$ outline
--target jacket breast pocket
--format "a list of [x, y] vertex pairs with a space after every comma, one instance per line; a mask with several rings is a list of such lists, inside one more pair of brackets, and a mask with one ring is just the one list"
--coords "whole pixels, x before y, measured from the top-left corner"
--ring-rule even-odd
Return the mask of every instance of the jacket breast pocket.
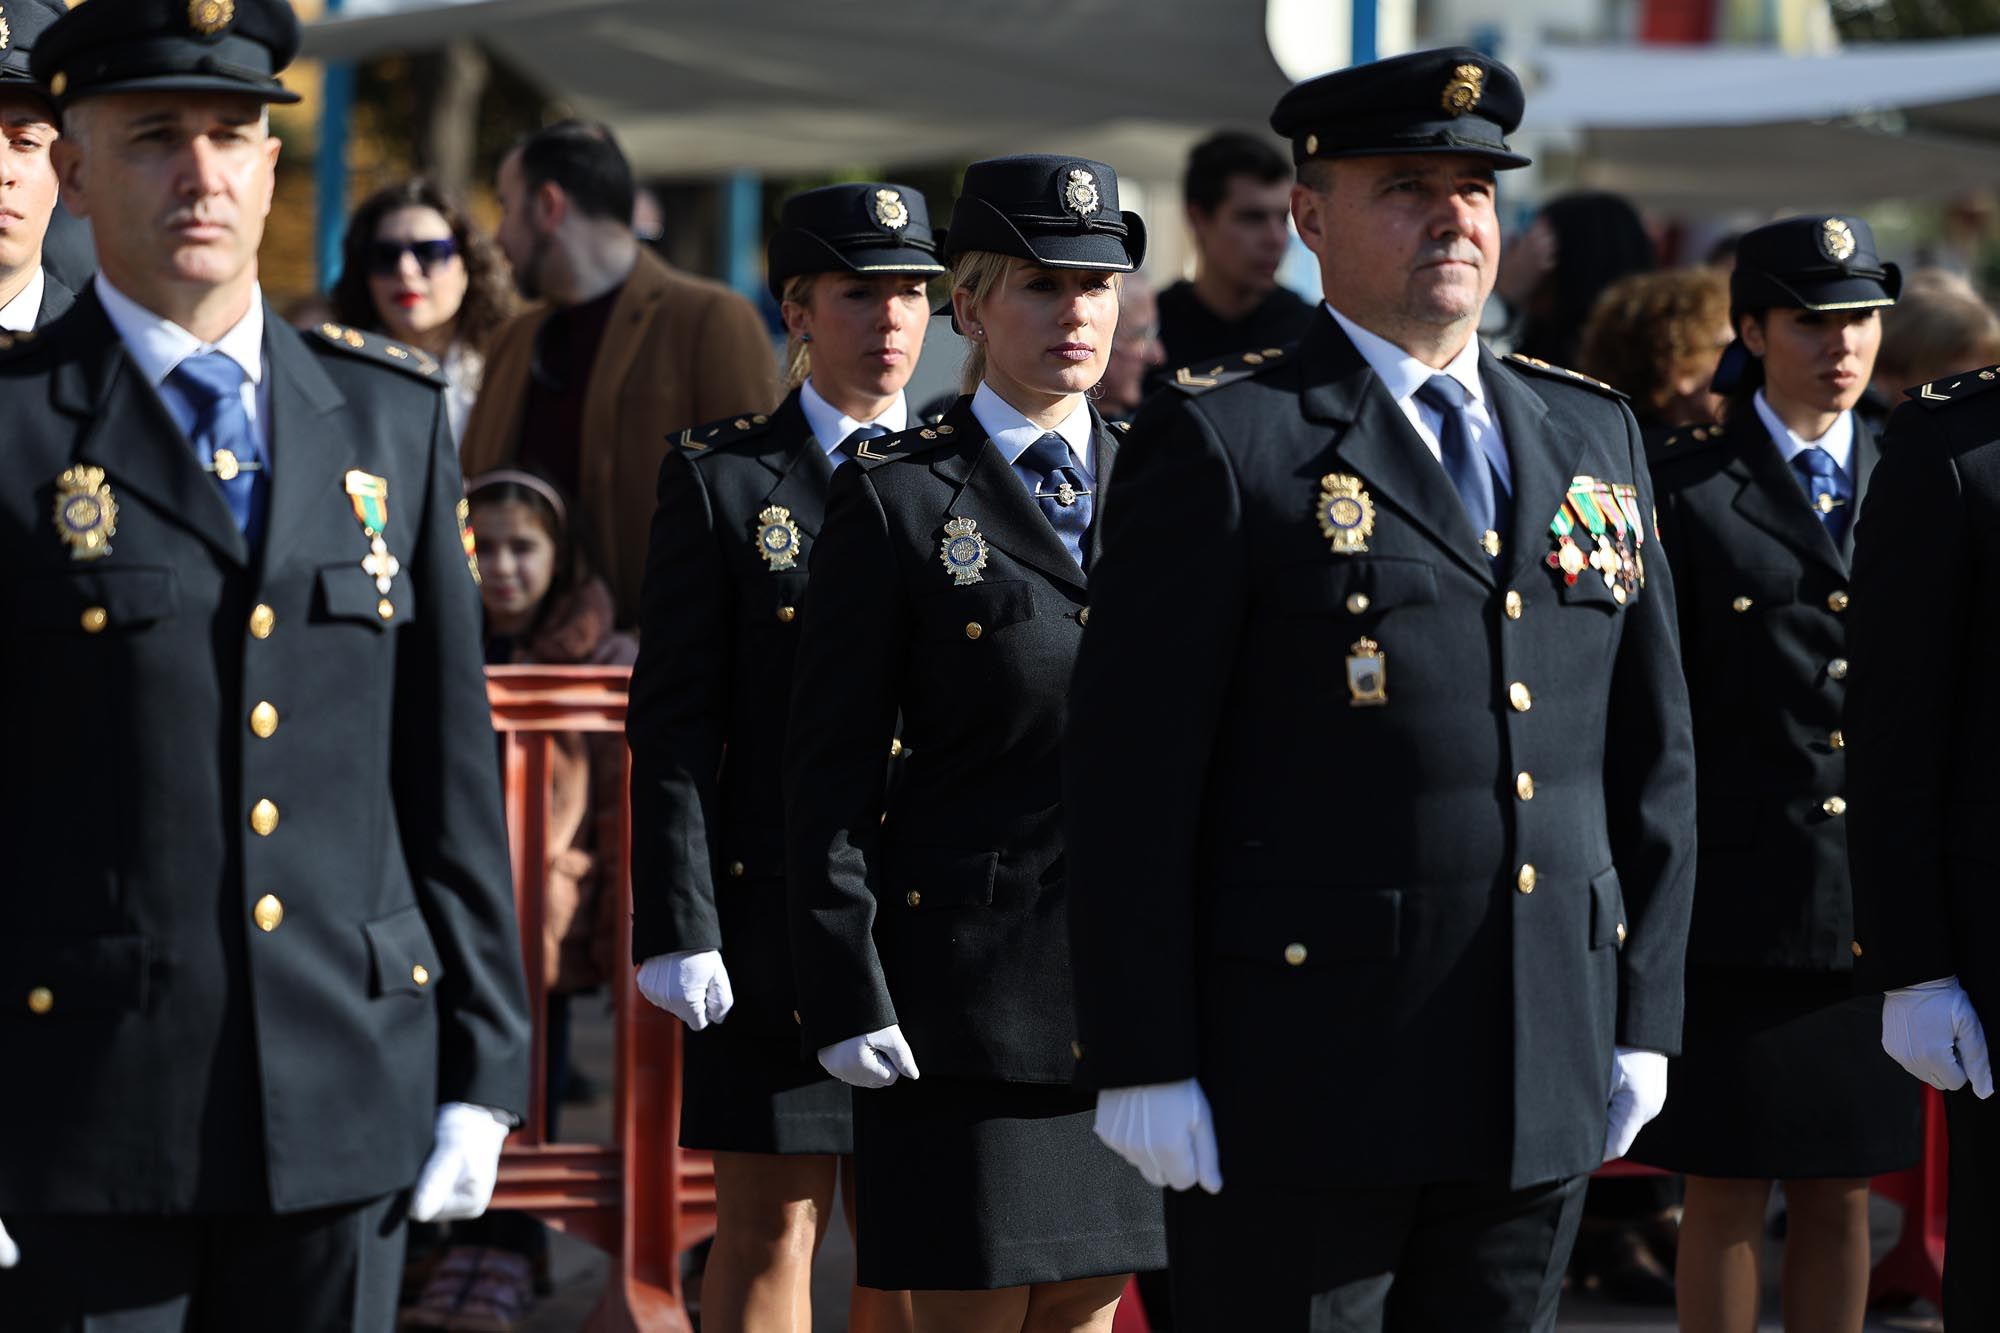
[[1291, 888], [1261, 887], [1247, 898], [1220, 903], [1209, 932], [1211, 951], [1221, 956], [1274, 967], [1307, 969], [1394, 959], [1401, 953], [1403, 894], [1397, 890], [1339, 891], [1302, 882]]
[[914, 913], [954, 909], [982, 909], [991, 907], [1000, 853], [990, 850], [968, 850], [905, 844], [893, 847], [887, 859], [888, 887], [894, 903]]
[[1619, 878], [1614, 867], [1596, 875], [1590, 882], [1591, 910], [1590, 945], [1594, 949], [1621, 947], [1626, 937], [1625, 911]]
[[177, 612], [179, 588], [175, 572], [171, 567], [137, 566], [113, 566], [100, 568], [81, 568], [20, 580], [16, 602], [17, 622], [37, 632], [50, 633], [98, 634], [144, 628], [172, 617]]
[[1595, 567], [1585, 567], [1572, 585], [1558, 575], [1557, 584], [1560, 599], [1564, 605], [1595, 608], [1608, 614], [1615, 614], [1630, 602], [1631, 596], [1622, 583], [1607, 584], [1604, 577]]
[[0, 1018], [51, 1019], [80, 1014], [102, 1014], [145, 1010], [147, 999], [147, 941], [141, 935], [18, 936], [0, 947]]
[[977, 641], [1016, 624], [1032, 619], [1035, 614], [1033, 586], [1025, 580], [992, 580], [962, 587], [954, 587], [923, 595], [917, 613], [924, 632], [944, 639]]
[[1338, 617], [1370, 623], [1397, 609], [1434, 604], [1439, 599], [1435, 573], [1426, 562], [1386, 557], [1333, 557], [1293, 563], [1279, 570], [1271, 603], [1278, 614], [1290, 618]]
[[367, 624], [381, 631], [415, 619], [417, 606], [412, 583], [407, 577], [393, 577], [388, 593], [382, 592], [376, 580], [362, 567], [361, 558], [351, 561], [321, 565], [318, 570], [316, 615], [321, 619]]
[[1732, 622], [1741, 616], [1745, 623], [1753, 623], [1756, 617], [1796, 604], [1800, 595], [1800, 574], [1798, 570], [1770, 567], [1749, 567], [1731, 571], [1723, 577], [1715, 594], [1722, 604], [1705, 608], [1712, 614], [1719, 612], [1727, 615]]
[[367, 941], [371, 967], [371, 996], [380, 997], [394, 993], [423, 994], [444, 974], [438, 953], [420, 909], [413, 905], [360, 926]]

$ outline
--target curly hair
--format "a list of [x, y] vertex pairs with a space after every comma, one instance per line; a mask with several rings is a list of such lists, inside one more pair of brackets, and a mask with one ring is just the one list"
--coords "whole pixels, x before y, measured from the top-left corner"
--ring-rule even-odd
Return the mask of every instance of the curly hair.
[[446, 220], [467, 272], [467, 291], [455, 318], [455, 341], [484, 356], [494, 337], [517, 309], [515, 291], [507, 263], [492, 240], [475, 229], [467, 215], [431, 182], [419, 176], [384, 188], [367, 197], [351, 216], [343, 239], [341, 272], [330, 296], [336, 321], [367, 330], [383, 332], [383, 319], [376, 308], [368, 284], [369, 251], [382, 218], [401, 208], [430, 208]]
[[1678, 371], [1698, 360], [1705, 360], [1704, 380], [1719, 354], [1715, 332], [1729, 323], [1728, 281], [1724, 273], [1708, 268], [1682, 268], [1629, 275], [1606, 288], [1595, 304], [1579, 338], [1577, 368], [1629, 394], [1641, 422], [1662, 412], [1674, 395], [1672, 381]]

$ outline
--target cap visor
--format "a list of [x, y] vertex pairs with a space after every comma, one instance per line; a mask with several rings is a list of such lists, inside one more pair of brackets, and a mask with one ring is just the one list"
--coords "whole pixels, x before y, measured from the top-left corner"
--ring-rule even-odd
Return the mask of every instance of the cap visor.
[[1121, 239], [1104, 233], [1046, 234], [1028, 235], [1025, 240], [1035, 262], [1048, 267], [1095, 270], [1115, 272], [1131, 272], [1137, 267]]
[[1895, 304], [1896, 298], [1882, 280], [1864, 276], [1844, 276], [1822, 280], [1787, 283], [1767, 276], [1767, 280], [1774, 286], [1790, 294], [1797, 308], [1817, 312], [1884, 307]]
[[228, 77], [172, 74], [116, 81], [72, 90], [59, 100], [66, 103], [101, 95], [131, 92], [203, 92], [242, 95], [267, 103], [290, 104], [301, 101], [300, 94], [287, 90], [277, 83], [253, 84]]
[[1405, 147], [1393, 146], [1373, 147], [1345, 150], [1323, 151], [1310, 160], [1325, 160], [1369, 156], [1400, 156], [1449, 154], [1476, 158], [1489, 162], [1497, 169], [1517, 169], [1531, 165], [1533, 159], [1509, 150], [1479, 147], [1472, 145], [1426, 145]]
[[843, 256], [850, 270], [859, 273], [905, 273], [915, 275], [938, 275], [949, 271], [932, 253], [913, 247], [905, 246], [888, 246], [848, 251]]

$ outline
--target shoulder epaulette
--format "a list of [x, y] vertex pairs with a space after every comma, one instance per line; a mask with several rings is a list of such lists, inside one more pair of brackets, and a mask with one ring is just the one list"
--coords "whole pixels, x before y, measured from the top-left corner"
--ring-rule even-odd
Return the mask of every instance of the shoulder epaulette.
[[1648, 440], [1646, 450], [1649, 462], [1665, 461], [1674, 457], [1684, 456], [1719, 445], [1725, 438], [1725, 429], [1720, 423], [1679, 428]]
[[1131, 422], [1124, 420], [1109, 422], [1111, 428], [1123, 434], [1129, 432], [1131, 428]]
[[440, 363], [423, 350], [348, 326], [326, 321], [313, 329], [315, 345], [338, 350], [378, 364], [389, 366], [440, 387], [445, 384]]
[[1596, 390], [1619, 401], [1627, 401], [1628, 395], [1606, 383], [1576, 371], [1554, 365], [1542, 359], [1529, 357], [1516, 352], [1506, 357], [1509, 362], [1525, 370], [1552, 378], [1573, 383]]
[[679, 447], [694, 453], [722, 447], [761, 434], [769, 426], [770, 416], [761, 414], [734, 417], [683, 430], [672, 441]]
[[1992, 366], [1975, 371], [1966, 372], [1932, 382], [1906, 391], [1905, 396], [1921, 403], [1928, 409], [1934, 410], [1946, 403], [1965, 399], [1984, 392], [2000, 382], [2000, 366]]
[[854, 459], [866, 468], [898, 458], [917, 455], [951, 440], [956, 435], [956, 426], [940, 423], [859, 442], [854, 450]]
[[1182, 393], [1194, 396], [1254, 376], [1283, 360], [1288, 353], [1282, 348], [1265, 348], [1203, 362], [1177, 369], [1169, 382]]

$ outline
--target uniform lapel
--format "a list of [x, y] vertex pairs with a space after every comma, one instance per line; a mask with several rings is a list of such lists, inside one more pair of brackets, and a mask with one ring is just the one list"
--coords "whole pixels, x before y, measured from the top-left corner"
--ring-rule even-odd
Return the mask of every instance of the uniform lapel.
[[1733, 507], [1748, 520], [1776, 536], [1805, 556], [1844, 576], [1846, 566], [1830, 535], [1807, 501], [1803, 489], [1758, 416], [1747, 404], [1725, 428], [1732, 450], [1731, 466], [1742, 482]]
[[948, 453], [941, 452], [932, 464], [932, 471], [957, 489], [946, 516], [973, 519], [988, 542], [1052, 578], [1081, 591], [1086, 587], [1084, 575], [1013, 469], [970, 410], [969, 400], [961, 400], [940, 424], [951, 426], [961, 442]]
[[93, 291], [80, 298], [72, 316], [59, 325], [67, 345], [53, 377], [51, 392], [56, 407], [88, 421], [76, 453], [80, 461], [104, 468], [112, 485], [143, 497], [166, 518], [192, 532], [239, 566], [248, 564], [248, 549], [216, 481], [196, 463], [193, 449], [168, 414], [157, 394], [141, 380]]
[[324, 429], [323, 419], [341, 406], [344, 399], [317, 359], [292, 329], [267, 307], [264, 346], [270, 383], [271, 500], [265, 547], [267, 568], [292, 553], [302, 559], [317, 558], [313, 543], [299, 540], [325, 513], [352, 513], [344, 492], [343, 475], [356, 456], [336, 432]]
[[[1316, 473], [1350, 470], [1359, 474], [1375, 501], [1393, 506], [1447, 553], [1475, 575], [1491, 581], [1493, 575], [1465, 508], [1443, 469], [1343, 331], [1323, 310], [1299, 350], [1302, 410], [1307, 418], [1335, 428], [1334, 457], [1324, 457], [1313, 464]], [[1314, 496], [1302, 493], [1301, 510]]]
[[812, 434], [795, 390], [772, 414], [769, 432], [797, 437], [798, 442], [782, 461], [765, 454], [764, 461], [778, 477], [776, 482], [764, 503], [786, 508], [803, 534], [815, 537], [823, 517], [833, 466], [820, 442]]
[[1840, 545], [1840, 550], [1844, 564], [1851, 564], [1861, 508], [1872, 472], [1880, 456], [1880, 449], [1872, 431], [1860, 416], [1854, 416], [1854, 438], [1850, 461], [1850, 472], [1853, 482], [1852, 512]]
[[[1562, 505], [1586, 445], [1585, 439], [1528, 384], [1489, 352], [1481, 352], [1481, 377], [1505, 442], [1512, 470], [1513, 502], [1510, 550], [1502, 559], [1508, 582], [1519, 580], [1524, 569], [1547, 554], [1547, 547], [1536, 534], [1545, 533]], [[1631, 477], [1605, 479], [1629, 484]]]

